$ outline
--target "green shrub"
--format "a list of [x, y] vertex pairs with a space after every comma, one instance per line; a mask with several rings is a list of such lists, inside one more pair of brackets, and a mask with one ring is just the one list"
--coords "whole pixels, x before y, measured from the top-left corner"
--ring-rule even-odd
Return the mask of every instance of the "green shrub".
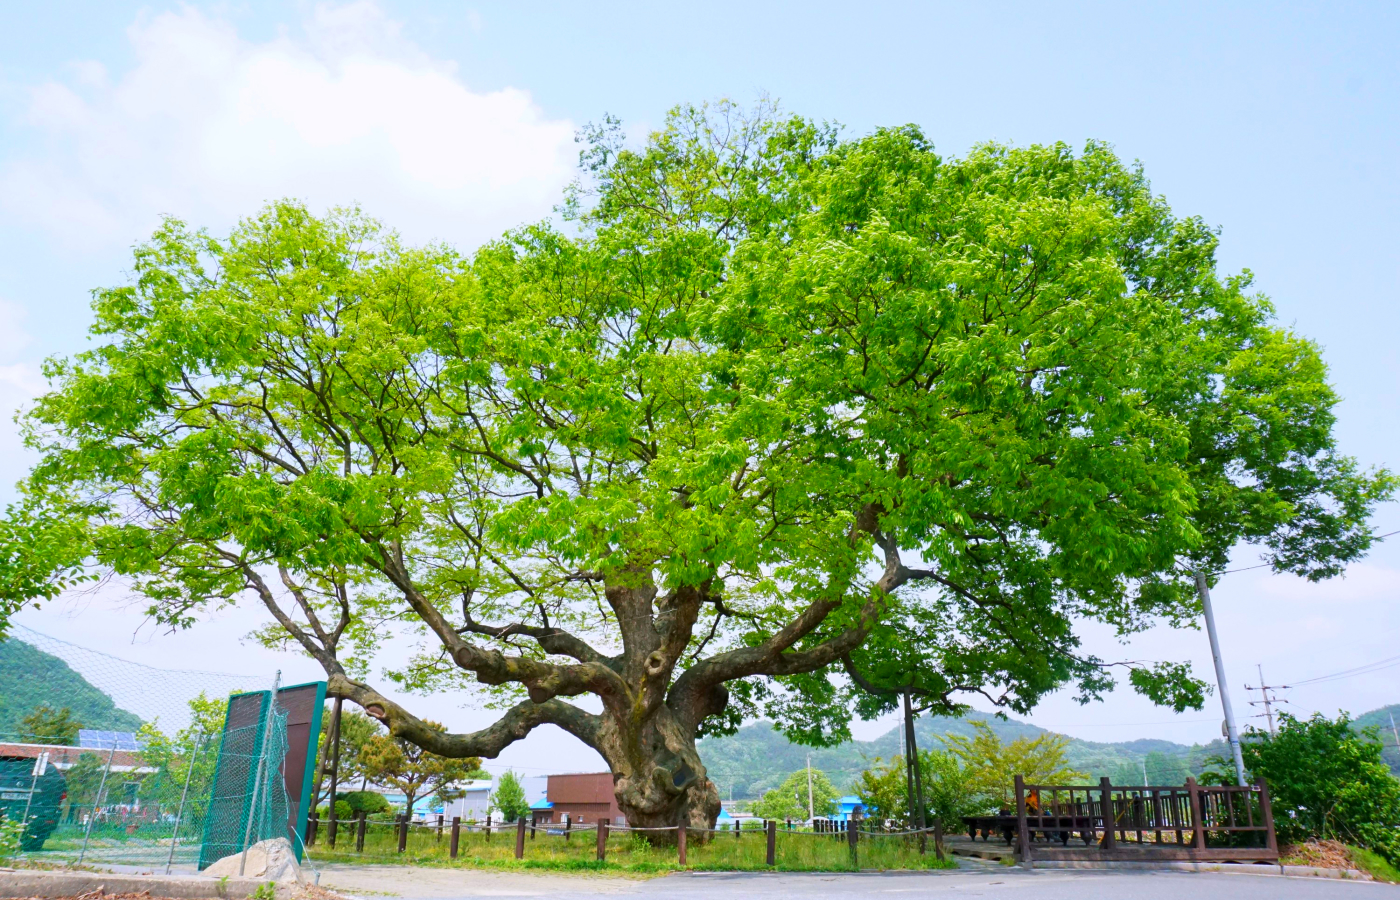
[[1272, 801], [1276, 831], [1281, 842], [1292, 843], [1312, 838], [1335, 839], [1375, 851], [1394, 864], [1400, 862], [1400, 783], [1381, 759], [1382, 745], [1374, 729], [1355, 730], [1346, 713], [1333, 721], [1317, 713], [1305, 721], [1283, 713], [1277, 735], [1259, 735], [1241, 745], [1245, 764], [1252, 775], [1266, 778]]
[[369, 815], [374, 815], [390, 811], [392, 807], [386, 798], [380, 793], [369, 791], [355, 791], [337, 795], [337, 814], [340, 815], [340, 803], [348, 805], [351, 813], [344, 818], [352, 818], [362, 811]]

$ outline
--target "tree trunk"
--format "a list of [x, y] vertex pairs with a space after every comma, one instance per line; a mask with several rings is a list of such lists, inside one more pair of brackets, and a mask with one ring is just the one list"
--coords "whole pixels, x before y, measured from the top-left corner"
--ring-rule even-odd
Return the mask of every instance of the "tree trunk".
[[[648, 833], [646, 838], [654, 844], [670, 845], [676, 842], [676, 826], [684, 819], [693, 829], [712, 829], [720, 810], [719, 791], [707, 775], [696, 749], [694, 738], [668, 707], [663, 705], [650, 716], [642, 719], [605, 714], [594, 745], [608, 763], [613, 774], [615, 797], [630, 826], [647, 828], [662, 827], [670, 831]], [[691, 835], [691, 842], [708, 840], [708, 832]]]

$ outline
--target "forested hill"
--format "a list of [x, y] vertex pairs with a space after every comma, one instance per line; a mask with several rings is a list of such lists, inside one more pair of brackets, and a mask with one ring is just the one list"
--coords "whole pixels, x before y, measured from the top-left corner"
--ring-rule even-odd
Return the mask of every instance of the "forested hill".
[[1400, 775], [1400, 748], [1397, 748], [1396, 723], [1400, 723], [1400, 704], [1395, 704], [1367, 712], [1357, 717], [1355, 721], [1356, 728], [1374, 727], [1384, 747], [1383, 758], [1393, 771]]
[[136, 731], [142, 723], [139, 717], [115, 706], [111, 698], [86, 680], [63, 661], [15, 638], [0, 641], [0, 739], [12, 740], [22, 729], [21, 720], [37, 707], [45, 703], [56, 709], [67, 707], [83, 728], [125, 731]]
[[[894, 729], [872, 741], [853, 741], [832, 748], [810, 749], [792, 743], [765, 721], [744, 726], [734, 736], [702, 739], [698, 750], [723, 799], [751, 799], [778, 785], [786, 775], [803, 767], [810, 752], [812, 766], [825, 772], [839, 790], [848, 790], [863, 769], [877, 758], [889, 758], [901, 753], [899, 730]], [[1163, 740], [1147, 739], [1115, 743], [1102, 743], [1071, 739], [1066, 751], [1072, 767], [1091, 775], [1094, 781], [1105, 775], [1122, 784], [1141, 784], [1144, 763], [1151, 784], [1178, 784], [1201, 770], [1207, 757], [1228, 755], [1224, 743], [1218, 740], [1206, 745], [1185, 745]], [[972, 720], [983, 720], [1005, 741], [1047, 733], [1045, 729], [1023, 722], [974, 713], [964, 718], [923, 717], [916, 721], [916, 736], [922, 748], [942, 746], [938, 739], [943, 734], [973, 734]]]

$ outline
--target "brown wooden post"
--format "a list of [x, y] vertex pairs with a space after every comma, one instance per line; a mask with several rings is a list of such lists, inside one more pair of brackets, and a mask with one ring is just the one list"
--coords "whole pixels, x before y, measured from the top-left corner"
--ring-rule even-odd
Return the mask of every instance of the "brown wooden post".
[[1189, 799], [1193, 831], [1193, 838], [1192, 845], [1195, 849], [1204, 850], [1206, 846], [1205, 836], [1204, 807], [1198, 785], [1193, 777], [1188, 777], [1186, 783]]
[[457, 858], [459, 851], [461, 820], [460, 816], [453, 816], [451, 824], [449, 851], [449, 857], [453, 859]]
[[530, 838], [533, 842], [536, 836], [537, 823], [533, 811], [530, 815], [529, 826]]
[[409, 818], [407, 813], [399, 815], [398, 828], [398, 837], [397, 852], [404, 853], [406, 849], [406, 844]]
[[688, 828], [683, 816], [683, 822], [677, 826], [677, 836], [678, 858], [679, 865], [683, 867], [687, 865], [687, 844]]
[[523, 859], [525, 842], [526, 822], [524, 816], [520, 816], [517, 820], [515, 851], [515, 859]]
[[485, 839], [489, 844], [491, 832], [491, 815], [489, 811], [485, 816], [484, 831]]
[[776, 847], [776, 821], [772, 820], [767, 820], [765, 824], [767, 843], [766, 864], [773, 867], [776, 863], [775, 861]]
[[596, 838], [596, 855], [598, 861], [604, 861], [606, 856], [606, 846], [608, 834], [608, 821], [604, 818], [600, 818], [597, 823]]
[[337, 696], [334, 701], [332, 720], [328, 735], [331, 745], [331, 764], [328, 807], [328, 829], [327, 838], [329, 846], [335, 848], [338, 830], [338, 818], [335, 806], [338, 790], [340, 748], [341, 740], [341, 726], [343, 698]]
[[319, 821], [319, 817], [314, 811], [308, 815], [308, 821], [307, 836], [305, 842], [306, 847], [315, 846]]
[[848, 815], [847, 822], [847, 836], [852, 865], [854, 868], [858, 868], [858, 847], [859, 833], [857, 816], [854, 810]]
[[364, 810], [360, 810], [357, 817], [356, 836], [356, 853], [363, 853], [365, 838], [367, 823], [367, 812]]
[[[944, 831], [942, 819], [940, 818], [935, 820], [934, 827], [934, 837], [936, 858], [940, 860], [945, 860], [944, 839]], [[924, 852], [923, 834], [921, 833], [920, 853]]]
[[1017, 834], [1018, 848], [1021, 854], [1021, 864], [1025, 866], [1031, 866], [1031, 853], [1030, 836], [1028, 827], [1025, 783], [1023, 775], [1017, 774], [1014, 778], [1014, 787], [1016, 798]]
[[1260, 806], [1265, 830], [1266, 848], [1277, 853], [1278, 848], [1271, 807], [1271, 802], [1267, 784], [1262, 775], [1257, 778], [1260, 794]]
[[741, 835], [741, 823], [739, 819], [735, 818], [734, 821], [734, 832], [736, 836], [736, 841], [740, 839]]
[[1103, 832], [1101, 847], [1107, 851], [1115, 850], [1116, 838], [1114, 831], [1114, 816], [1111, 783], [1109, 777], [1103, 776], [1100, 782], [1100, 801]]
[[568, 813], [564, 813], [564, 839], [566, 843], [569, 841], [572, 825], [572, 815]]
[[436, 840], [440, 843], [442, 837], [444, 825], [445, 815], [443, 814], [437, 814], [436, 833]]

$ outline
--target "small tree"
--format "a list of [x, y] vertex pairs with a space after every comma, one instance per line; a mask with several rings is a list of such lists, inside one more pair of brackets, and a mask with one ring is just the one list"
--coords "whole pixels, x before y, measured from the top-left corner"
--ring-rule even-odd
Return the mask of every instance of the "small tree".
[[523, 787], [513, 771], [508, 770], [501, 775], [493, 792], [491, 809], [500, 813], [503, 821], [513, 822], [528, 813], [529, 807]]
[[[764, 819], [781, 820], [791, 818], [804, 819], [808, 817], [808, 770], [804, 768], [790, 774], [778, 788], [768, 791], [754, 804], [753, 813]], [[811, 780], [811, 807], [813, 816], [827, 816], [834, 810], [838, 794], [826, 775], [819, 770], [813, 768], [810, 772]]]
[[22, 729], [21, 740], [30, 743], [70, 746], [77, 746], [79, 733], [82, 726], [74, 717], [70, 708], [65, 707], [55, 710], [46, 703], [37, 707], [22, 719]]
[[964, 816], [979, 814], [989, 805], [989, 798], [975, 787], [968, 771], [954, 754], [946, 751], [928, 750], [919, 754], [925, 805], [925, 821], [932, 823], [941, 822], [944, 833], [959, 830]]
[[[376, 722], [364, 714], [343, 709], [341, 719], [341, 730], [338, 781], [342, 787], [365, 775], [360, 766], [360, 754], [366, 745], [381, 730]], [[316, 770], [322, 776], [318, 778], [316, 803], [320, 804], [324, 802], [330, 789], [329, 779], [325, 776], [329, 771], [329, 759], [328, 755], [332, 715], [323, 715], [321, 732], [318, 738], [318, 756]], [[345, 792], [337, 791], [342, 798]]]
[[[359, 754], [359, 766], [370, 781], [399, 789], [406, 797], [406, 812], [411, 815], [416, 799], [432, 791], [461, 780], [480, 767], [480, 758], [471, 757], [454, 759], [433, 754], [406, 740], [390, 735], [380, 734], [374, 736], [364, 745]], [[428, 722], [429, 726], [440, 732], [446, 730], [440, 723]]]
[[947, 735], [944, 739], [950, 751], [962, 765], [970, 787], [975, 792], [994, 799], [1004, 805], [1014, 802], [1014, 777], [1019, 774], [1032, 783], [1066, 783], [1085, 780], [1087, 776], [1070, 768], [1065, 758], [1066, 738], [1048, 733], [1040, 735], [1033, 739], [1019, 738], [1005, 744], [985, 722], [973, 721], [974, 736]]
[[856, 784], [855, 791], [866, 808], [867, 814], [883, 819], [907, 820], [908, 816], [907, 768], [905, 758], [896, 756], [887, 763], [876, 757], [873, 764], [861, 773]]
[[[209, 698], [202, 692], [188, 703], [191, 714], [190, 724], [170, 738], [161, 730], [158, 722], [145, 723], [138, 732], [143, 745], [141, 755], [147, 765], [165, 774], [155, 782], [156, 802], [174, 807], [185, 794], [192, 822], [202, 820], [213, 783], [218, 757], [216, 741], [221, 734], [227, 711], [227, 700], [221, 697]], [[183, 791], [188, 776], [189, 792]], [[72, 778], [70, 772], [69, 782], [72, 793]]]

